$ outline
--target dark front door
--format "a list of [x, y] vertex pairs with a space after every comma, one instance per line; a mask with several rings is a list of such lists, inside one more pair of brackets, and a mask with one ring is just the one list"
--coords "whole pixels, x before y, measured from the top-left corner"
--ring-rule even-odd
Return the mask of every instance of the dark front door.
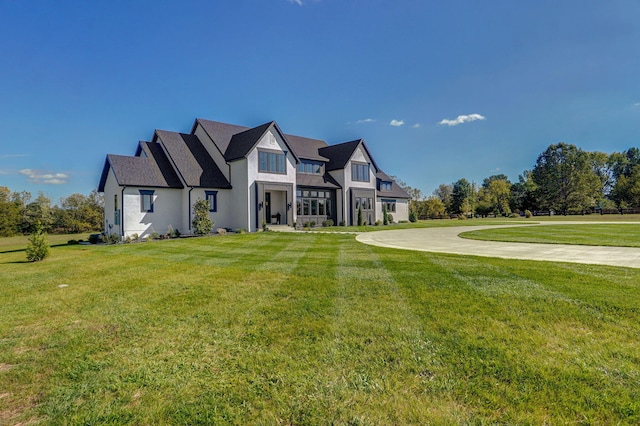
[[265, 214], [266, 222], [270, 224], [271, 222], [271, 193], [269, 192], [265, 192]]

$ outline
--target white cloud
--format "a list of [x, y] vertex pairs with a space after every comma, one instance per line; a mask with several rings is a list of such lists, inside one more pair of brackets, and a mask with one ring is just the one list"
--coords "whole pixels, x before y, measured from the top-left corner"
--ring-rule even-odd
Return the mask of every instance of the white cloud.
[[376, 121], [375, 119], [367, 118], [365, 119], [356, 121], [355, 125], [356, 124], [359, 124], [372, 123]]
[[289, 0], [290, 3], [294, 3], [300, 5], [298, 6], [302, 6], [302, 0]]
[[420, 128], [421, 126], [421, 124], [419, 123], [417, 123], [413, 125], [412, 128]]
[[405, 124], [404, 120], [397, 120], [393, 119], [389, 124], [392, 126], [399, 127], [404, 125]]
[[52, 173], [48, 172], [29, 169], [23, 169], [19, 171], [19, 173], [28, 177], [28, 181], [31, 183], [42, 184], [63, 184], [67, 183], [69, 176], [63, 173]]
[[439, 122], [440, 125], [456, 126], [457, 125], [478, 120], [485, 120], [485, 117], [479, 114], [472, 114], [468, 115], [459, 115], [455, 120], [444, 119]]
[[640, 108], [640, 102], [636, 102], [638, 103], [634, 103], [634, 107], [636, 107]]

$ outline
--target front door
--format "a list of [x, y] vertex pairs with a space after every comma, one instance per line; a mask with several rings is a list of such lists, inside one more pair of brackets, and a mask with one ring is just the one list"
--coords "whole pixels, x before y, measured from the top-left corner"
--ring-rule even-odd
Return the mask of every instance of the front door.
[[271, 193], [269, 192], [265, 192], [265, 213], [266, 221], [269, 225], [270, 224], [272, 223], [271, 216]]

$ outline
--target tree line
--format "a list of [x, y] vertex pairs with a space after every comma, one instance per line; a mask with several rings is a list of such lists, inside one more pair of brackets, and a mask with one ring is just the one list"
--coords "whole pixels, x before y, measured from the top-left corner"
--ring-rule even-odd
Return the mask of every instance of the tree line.
[[61, 199], [59, 205], [52, 205], [52, 201], [42, 191], [34, 200], [28, 191], [12, 192], [9, 188], [0, 186], [0, 236], [11, 236], [32, 234], [39, 230], [49, 233], [79, 233], [102, 229], [104, 213], [102, 196], [95, 190], [88, 196], [77, 193]]
[[585, 151], [574, 145], [562, 142], [550, 146], [538, 156], [533, 169], [524, 171], [515, 183], [503, 174], [489, 176], [479, 185], [462, 178], [450, 184], [441, 184], [434, 191], [432, 196], [424, 197], [419, 190], [403, 185], [412, 197], [410, 210], [413, 215], [423, 218], [440, 218], [458, 215], [468, 216], [472, 215], [481, 216], [495, 215], [504, 216], [521, 213], [534, 214], [567, 214], [640, 212], [640, 148], [634, 147], [622, 152], [605, 153]]

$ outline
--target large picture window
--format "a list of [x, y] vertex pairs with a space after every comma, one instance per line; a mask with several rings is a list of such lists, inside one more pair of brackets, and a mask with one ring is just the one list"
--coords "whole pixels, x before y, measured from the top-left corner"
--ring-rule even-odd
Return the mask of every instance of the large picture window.
[[364, 164], [352, 163], [351, 167], [352, 173], [352, 180], [355, 181], [369, 182], [369, 164]]
[[148, 213], [153, 212], [154, 206], [153, 198], [154, 196], [154, 191], [152, 190], [140, 190], [141, 202], [141, 212], [146, 212]]
[[286, 157], [284, 153], [279, 153], [267, 151], [259, 151], [259, 171], [262, 172], [269, 173], [286, 174]]

